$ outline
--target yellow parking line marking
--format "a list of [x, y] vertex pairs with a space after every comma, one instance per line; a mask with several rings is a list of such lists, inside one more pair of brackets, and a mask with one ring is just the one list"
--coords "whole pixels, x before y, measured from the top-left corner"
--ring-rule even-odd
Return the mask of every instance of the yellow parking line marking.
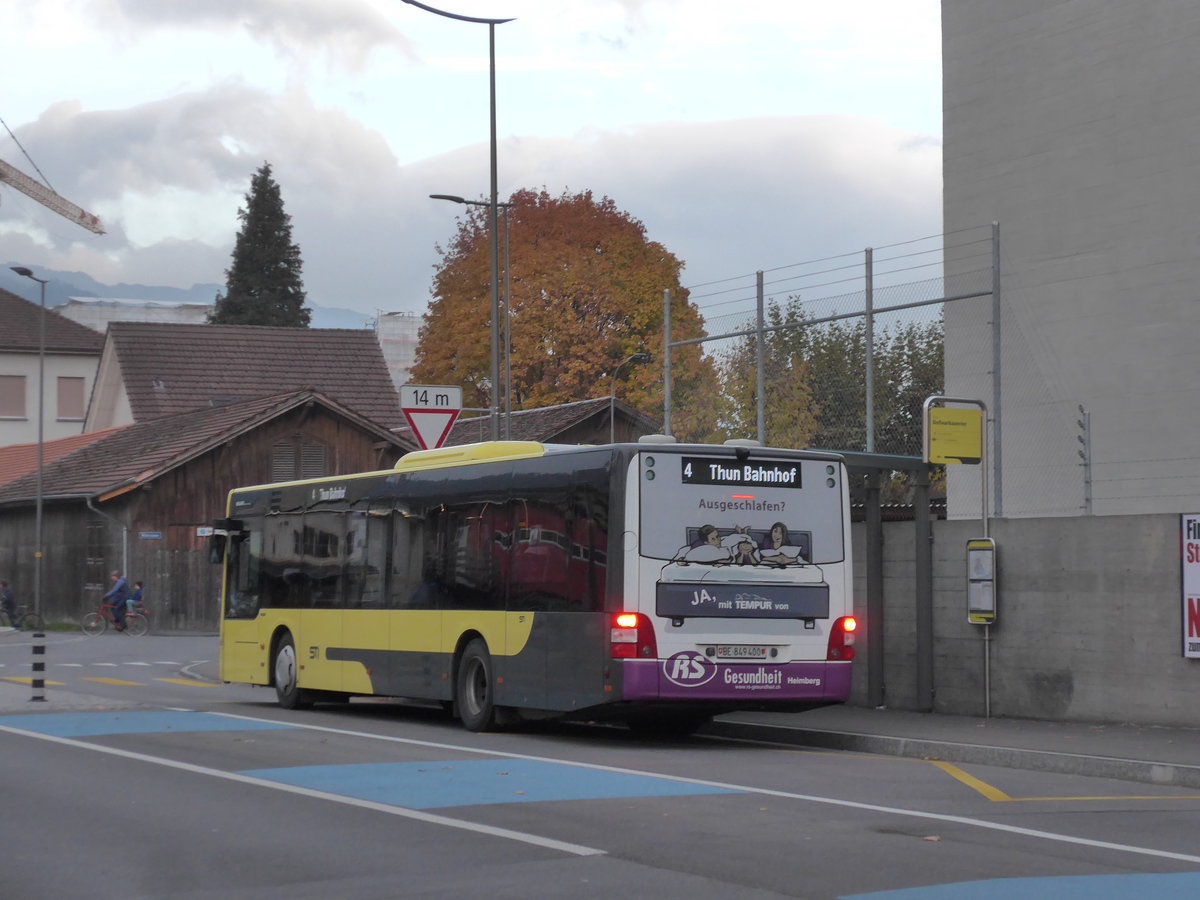
[[106, 677], [81, 677], [80, 680], [114, 685], [135, 686], [145, 686], [145, 683], [124, 680]]
[[156, 678], [155, 681], [177, 684], [196, 687], [220, 687], [220, 685], [209, 682], [185, 679], [167, 678]]
[[957, 780], [980, 793], [989, 800], [1000, 802], [1010, 801], [1013, 799], [1005, 793], [970, 775], [952, 764], [940, 761], [931, 761], [933, 765], [939, 768]]
[[1085, 801], [1147, 800], [1200, 800], [1200, 795], [1114, 795], [1112, 796], [1075, 796], [1053, 797], [1033, 797], [1007, 798], [1014, 801], [1025, 802]]
[[984, 782], [970, 775], [952, 764], [940, 761], [929, 761], [934, 765], [964, 784], [970, 787], [994, 802], [1044, 802], [1142, 800], [1200, 800], [1200, 795], [1133, 795], [1087, 796], [1033, 797], [1012, 797]]
[[[33, 679], [31, 677], [13, 676], [3, 676], [3, 680], [26, 684], [32, 684]], [[64, 683], [56, 681], [44, 680], [44, 685], [49, 686], [64, 686]]]

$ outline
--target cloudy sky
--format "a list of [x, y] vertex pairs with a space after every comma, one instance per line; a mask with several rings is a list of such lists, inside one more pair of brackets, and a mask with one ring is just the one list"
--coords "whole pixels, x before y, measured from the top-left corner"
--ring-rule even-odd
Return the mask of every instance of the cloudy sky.
[[[488, 192], [488, 27], [440, 17], [397, 0], [0, 0], [0, 33], [6, 35], [0, 87], [0, 130], [0, 159], [47, 180], [61, 194], [101, 218], [109, 233], [97, 237], [0, 184], [0, 259], [85, 273], [101, 281], [188, 286], [224, 280], [243, 197], [255, 168], [270, 160], [303, 255], [305, 284], [312, 302], [364, 311], [425, 310], [438, 245], [452, 238], [459, 206], [428, 199], [430, 192], [485, 198]], [[569, 0], [440, 0], [429, 5], [464, 15], [515, 19], [496, 28], [499, 195], [521, 188], [606, 194], [686, 264], [683, 280], [701, 306], [722, 292], [707, 285], [753, 283], [753, 272], [933, 235], [941, 231], [940, 3], [936, 0]]]

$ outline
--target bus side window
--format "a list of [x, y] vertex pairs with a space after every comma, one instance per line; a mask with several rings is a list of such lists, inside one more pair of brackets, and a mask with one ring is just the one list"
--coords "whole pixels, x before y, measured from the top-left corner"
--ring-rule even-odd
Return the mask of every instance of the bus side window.
[[341, 510], [310, 510], [304, 514], [303, 541], [304, 550], [302, 572], [312, 603], [312, 608], [323, 609], [337, 608], [342, 605], [342, 593], [344, 585], [347, 541], [347, 528], [346, 517]]
[[348, 608], [383, 608], [385, 604], [385, 579], [389, 569], [391, 511], [387, 508], [372, 508], [365, 513], [359, 512], [352, 514], [351, 521], [353, 525], [348, 534], [349, 552], [347, 563], [346, 592]]

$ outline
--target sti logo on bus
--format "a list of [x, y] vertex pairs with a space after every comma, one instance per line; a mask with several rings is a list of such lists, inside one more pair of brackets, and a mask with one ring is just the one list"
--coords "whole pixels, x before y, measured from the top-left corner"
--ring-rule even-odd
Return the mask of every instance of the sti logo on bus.
[[681, 687], [695, 687], [703, 685], [713, 679], [717, 671], [716, 665], [697, 652], [691, 651], [685, 651], [676, 654], [665, 661], [663, 665], [664, 674], [669, 681]]
[[320, 488], [313, 488], [310, 492], [310, 502], [325, 502], [345, 499], [346, 493], [346, 489], [343, 485], [342, 487]]

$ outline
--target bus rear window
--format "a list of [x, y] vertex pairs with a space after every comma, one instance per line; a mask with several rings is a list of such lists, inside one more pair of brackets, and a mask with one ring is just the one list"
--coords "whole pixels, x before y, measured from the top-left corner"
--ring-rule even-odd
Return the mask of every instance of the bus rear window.
[[831, 460], [775, 457], [694, 456], [644, 452], [637, 461], [641, 498], [641, 555], [696, 564], [784, 567], [841, 562], [846, 557], [843, 543], [842, 466]]

